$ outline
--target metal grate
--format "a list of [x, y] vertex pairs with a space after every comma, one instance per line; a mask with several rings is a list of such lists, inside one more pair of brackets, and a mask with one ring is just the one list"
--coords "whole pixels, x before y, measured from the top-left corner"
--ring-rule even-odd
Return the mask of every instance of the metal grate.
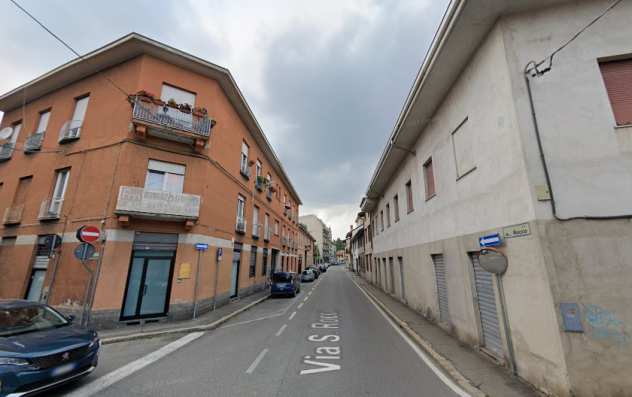
[[496, 302], [495, 292], [493, 284], [493, 278], [492, 274], [486, 271], [480, 266], [478, 254], [469, 254], [473, 265], [476, 291], [476, 295], [482, 331], [482, 346], [488, 349], [495, 355], [499, 357], [503, 357], [503, 352], [500, 331], [500, 327]]
[[189, 112], [184, 112], [174, 107], [157, 105], [152, 102], [145, 102], [136, 97], [134, 101], [133, 115], [133, 119], [168, 128], [187, 132], [204, 137], [209, 137], [211, 131], [212, 121], [208, 116], [201, 117]]
[[434, 254], [432, 258], [434, 266], [439, 308], [440, 318], [440, 322], [445, 323], [449, 323], [449, 315], [448, 294], [447, 285], [446, 268], [443, 254]]

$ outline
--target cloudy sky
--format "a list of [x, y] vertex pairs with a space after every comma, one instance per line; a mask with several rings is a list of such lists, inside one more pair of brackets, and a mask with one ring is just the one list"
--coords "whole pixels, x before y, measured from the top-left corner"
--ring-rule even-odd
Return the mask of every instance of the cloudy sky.
[[[22, 5], [83, 54], [133, 31], [143, 34], [230, 69], [290, 176], [304, 204], [302, 214], [315, 213], [332, 226], [334, 237], [343, 237], [354, 218], [380, 153], [391, 130], [447, 4], [447, 0], [280, 0], [154, 1], [113, 0], [98, 2], [51, 0], [19, 0]], [[0, 34], [3, 50], [0, 60], [0, 92], [5, 92], [71, 59], [72, 55], [7, 0], [0, 2]]]

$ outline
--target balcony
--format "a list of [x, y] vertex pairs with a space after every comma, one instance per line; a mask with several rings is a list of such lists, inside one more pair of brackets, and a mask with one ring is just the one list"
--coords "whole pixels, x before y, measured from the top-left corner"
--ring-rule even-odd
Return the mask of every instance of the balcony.
[[253, 224], [252, 235], [253, 239], [258, 239], [259, 237], [259, 230], [261, 226], [262, 225], [257, 224]]
[[273, 193], [271, 188], [269, 186], [266, 193], [266, 199], [267, 197], [268, 201], [272, 201]]
[[145, 219], [152, 219], [170, 221], [187, 221], [187, 226], [192, 226], [194, 220], [198, 220], [201, 198], [197, 195], [164, 191], [148, 190], [142, 187], [120, 186], [115, 212], [119, 217], [119, 221], [123, 223], [127, 222], [129, 216]]
[[12, 225], [19, 224], [21, 221], [24, 208], [24, 205], [14, 205], [16, 206], [7, 207], [4, 214], [3, 221], [3, 225]]
[[37, 132], [39, 133], [34, 133], [27, 138], [24, 145], [24, 152], [27, 154], [36, 152], [41, 150], [42, 145], [44, 136], [44, 132]]
[[56, 220], [60, 218], [61, 211], [63, 203], [63, 198], [52, 198], [45, 200], [41, 203], [38, 218], [41, 221]]
[[265, 178], [261, 176], [257, 176], [257, 177], [255, 181], [255, 187], [258, 191], [262, 192], [263, 191], [265, 186], [266, 180]]
[[132, 102], [133, 109], [132, 114], [132, 119], [135, 125], [137, 134], [142, 136], [150, 135], [165, 139], [194, 145], [204, 147], [205, 143], [209, 139], [212, 127], [215, 123], [208, 115], [197, 109], [192, 109], [186, 105], [176, 105], [172, 103], [168, 104], [148, 97], [138, 95], [133, 97]]
[[236, 221], [236, 232], [240, 234], [245, 234], [246, 230], [247, 223], [245, 219], [244, 218], [240, 218], [238, 217]]
[[79, 140], [81, 131], [83, 120], [70, 120], [65, 122], [60, 130], [59, 137], [59, 143], [61, 144]]
[[240, 173], [246, 180], [250, 179], [251, 173], [250, 169], [242, 164], [240, 167]]
[[2, 145], [0, 145], [0, 161], [5, 161], [9, 160], [12, 156], [12, 155], [14, 148], [14, 144], [9, 142]]

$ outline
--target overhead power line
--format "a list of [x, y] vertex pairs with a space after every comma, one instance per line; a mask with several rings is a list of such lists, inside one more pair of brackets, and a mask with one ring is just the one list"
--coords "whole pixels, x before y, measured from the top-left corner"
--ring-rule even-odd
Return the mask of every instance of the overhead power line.
[[[23, 7], [15, 0], [8, 0], [12, 3], [35, 22], [48, 33], [80, 59], [85, 61], [85, 58], [75, 50], [66, 42], [57, 35], [42, 22], [36, 18], [36, 17]], [[112, 80], [106, 76], [102, 75], [108, 82], [121, 92], [128, 98], [129, 94]]]

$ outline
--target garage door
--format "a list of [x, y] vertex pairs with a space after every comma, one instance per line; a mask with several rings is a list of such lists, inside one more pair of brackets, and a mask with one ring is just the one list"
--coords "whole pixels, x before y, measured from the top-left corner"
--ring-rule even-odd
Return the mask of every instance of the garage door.
[[448, 297], [446, 273], [446, 269], [443, 254], [437, 254], [432, 256], [434, 266], [439, 309], [440, 315], [440, 322], [445, 323], [449, 323]]
[[476, 300], [478, 304], [479, 315], [482, 329], [482, 346], [500, 359], [503, 355], [499, 321], [494, 287], [492, 274], [486, 271], [480, 266], [478, 253], [470, 255], [472, 261], [474, 272], [476, 292]]

